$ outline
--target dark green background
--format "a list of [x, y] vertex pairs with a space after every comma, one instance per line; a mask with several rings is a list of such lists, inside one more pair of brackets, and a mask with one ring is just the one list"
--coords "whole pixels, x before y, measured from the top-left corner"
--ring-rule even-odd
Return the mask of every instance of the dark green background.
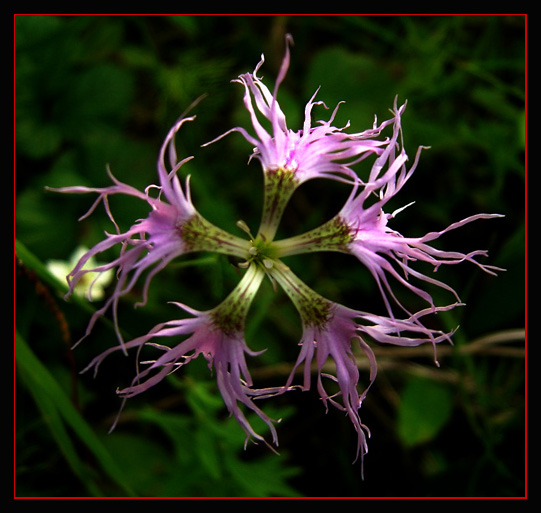
[[[15, 214], [18, 251], [16, 262], [16, 330], [28, 352], [17, 352], [16, 380], [15, 495], [20, 496], [199, 496], [524, 496], [524, 341], [507, 333], [524, 328], [525, 90], [525, 15], [117, 15], [15, 15]], [[350, 422], [336, 409], [326, 413], [315, 391], [289, 394], [263, 404], [264, 410], [284, 420], [279, 425], [280, 457], [252, 443], [243, 451], [243, 432], [227, 416], [204, 361], [196, 361], [153, 390], [129, 402], [114, 433], [106, 434], [120, 406], [114, 392], [133, 377], [133, 360], [118, 356], [105, 361], [97, 377], [77, 374], [97, 353], [117, 342], [109, 325], [101, 322], [91, 336], [73, 352], [67, 349], [84, 332], [90, 313], [81, 303], [62, 300], [62, 287], [49, 280], [41, 265], [51, 259], [67, 259], [78, 244], [94, 245], [112, 228], [101, 208], [90, 219], [77, 223], [95, 197], [52, 194], [44, 186], [107, 186], [106, 164], [119, 179], [141, 189], [156, 181], [156, 154], [171, 124], [203, 93], [207, 96], [191, 111], [198, 119], [184, 128], [177, 139], [180, 156], [196, 156], [181, 172], [191, 174], [194, 204], [206, 218], [241, 236], [235, 221], [242, 219], [255, 230], [259, 221], [261, 174], [257, 162], [246, 165], [251, 148], [237, 133], [205, 149], [200, 146], [238, 123], [248, 127], [241, 86], [230, 82], [241, 73], [252, 71], [264, 52], [267, 61], [260, 73], [271, 87], [282, 60], [285, 32], [293, 34], [292, 65], [278, 97], [292, 129], [300, 129], [304, 106], [316, 89], [330, 109], [343, 100], [336, 125], [351, 122], [351, 132], [371, 127], [374, 115], [385, 120], [396, 96], [409, 103], [403, 121], [406, 148], [412, 158], [419, 145], [430, 146], [411, 181], [393, 202], [394, 208], [416, 201], [392, 225], [404, 235], [418, 236], [479, 212], [504, 213], [505, 219], [481, 221], [444, 236], [437, 246], [454, 250], [489, 249], [489, 263], [508, 269], [496, 279], [467, 264], [439, 270], [438, 277], [455, 287], [467, 306], [437, 319], [447, 329], [460, 325], [453, 348], [442, 348], [438, 370], [428, 351], [388, 351], [380, 355], [379, 375], [360, 412], [372, 433], [362, 482], [359, 464], [353, 465], [356, 437]], [[148, 306], [134, 311], [132, 305], [139, 297], [126, 297], [120, 309], [121, 325], [129, 334], [142, 334], [153, 325], [179, 314], [167, 301], [181, 301], [201, 310], [215, 306], [239, 279], [230, 261], [210, 255], [182, 259], [154, 279]], [[284, 296], [265, 283], [252, 309], [246, 339], [253, 349], [269, 348], [263, 356], [250, 362], [257, 385], [279, 384], [296, 358], [300, 329], [296, 314]], [[367, 311], [381, 312], [381, 299], [367, 271], [355, 260], [338, 255], [314, 255], [289, 260], [291, 266], [311, 287], [332, 300]], [[349, 191], [336, 183], [313, 181], [300, 187], [286, 213], [279, 235], [292, 235], [317, 225], [336, 212]], [[141, 203], [116, 198], [111, 203], [118, 224], [125, 228], [146, 211]], [[89, 432], [70, 422], [57, 394], [39, 395], [54, 389], [48, 377], [73, 401]], [[504, 339], [468, 353], [467, 349], [481, 337]], [[119, 466], [113, 478], [103, 459]], [[315, 112], [324, 119], [330, 114], [321, 108]], [[360, 361], [363, 383], [368, 377]]]

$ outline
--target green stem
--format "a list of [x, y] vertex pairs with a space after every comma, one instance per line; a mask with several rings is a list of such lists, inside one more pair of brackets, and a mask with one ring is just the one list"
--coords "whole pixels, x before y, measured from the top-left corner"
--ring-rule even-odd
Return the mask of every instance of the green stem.
[[214, 325], [226, 334], [237, 334], [243, 332], [248, 311], [253, 300], [265, 275], [265, 272], [258, 263], [254, 262], [249, 265], [245, 274], [235, 288], [217, 307], [213, 309], [212, 316]]
[[264, 239], [269, 241], [273, 240], [284, 211], [293, 193], [298, 185], [298, 180], [294, 177], [294, 172], [280, 167], [279, 169], [270, 171], [266, 170], [264, 174], [264, 192], [262, 217], [259, 234]]
[[216, 226], [197, 213], [192, 218], [178, 227], [179, 232], [185, 244], [188, 251], [208, 251], [216, 253], [220, 253], [241, 258], [247, 258], [251, 245], [249, 241], [235, 236]]
[[300, 314], [303, 325], [318, 326], [324, 326], [329, 319], [330, 315], [331, 302], [320, 295], [309, 287], [299, 278], [284, 263], [279, 261], [275, 261], [272, 270], [269, 274], [276, 280], [291, 300]]
[[303, 234], [278, 241], [273, 243], [277, 258], [312, 252], [325, 251], [347, 252], [348, 244], [354, 236], [351, 230], [341, 218], [337, 216], [326, 223], [318, 227]]

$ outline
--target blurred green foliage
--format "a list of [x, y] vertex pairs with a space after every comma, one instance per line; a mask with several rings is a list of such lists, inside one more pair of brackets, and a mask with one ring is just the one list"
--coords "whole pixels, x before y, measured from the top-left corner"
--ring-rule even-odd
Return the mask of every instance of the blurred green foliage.
[[[525, 15], [15, 15], [16, 382], [15, 496], [204, 496], [522, 496], [524, 492], [524, 329]], [[65, 285], [50, 275], [45, 266], [50, 259], [67, 260], [78, 245], [95, 245], [112, 226], [101, 211], [81, 223], [77, 221], [94, 199], [46, 193], [44, 186], [107, 185], [106, 164], [117, 178], [141, 189], [156, 181], [155, 165], [160, 144], [171, 124], [201, 95], [206, 95], [191, 111], [198, 116], [178, 136], [179, 155], [196, 157], [182, 171], [192, 175], [194, 204], [208, 219], [235, 233], [238, 218], [254, 227], [259, 219], [261, 177], [255, 164], [246, 165], [251, 148], [235, 134], [205, 149], [200, 146], [235, 125], [248, 124], [240, 87], [230, 80], [254, 68], [263, 52], [267, 61], [261, 72], [271, 85], [280, 65], [286, 31], [295, 37], [290, 71], [278, 97], [294, 130], [300, 128], [305, 103], [317, 89], [330, 109], [343, 100], [337, 121], [360, 131], [386, 116], [395, 96], [409, 103], [404, 120], [405, 144], [411, 156], [419, 145], [426, 145], [418, 170], [399, 198], [397, 207], [416, 201], [395, 220], [398, 231], [416, 236], [481, 211], [505, 214], [505, 219], [470, 225], [438, 242], [450, 250], [490, 249], [490, 263], [508, 269], [496, 279], [466, 265], [439, 270], [440, 278], [456, 288], [467, 306], [438, 319], [447, 330], [461, 324], [452, 347], [440, 348], [438, 369], [427, 352], [378, 349], [379, 373], [360, 413], [372, 433], [362, 481], [358, 464], [352, 465], [356, 434], [339, 411], [325, 412], [315, 393], [290, 393], [264, 406], [279, 419], [280, 456], [252, 443], [244, 451], [242, 430], [225, 412], [205, 363], [196, 361], [150, 392], [128, 402], [113, 433], [107, 434], [120, 407], [114, 391], [133, 377], [134, 361], [121, 355], [103, 363], [96, 378], [78, 372], [98, 353], [116, 342], [109, 322], [100, 323], [90, 338], [72, 351], [70, 347], [83, 333], [93, 305], [77, 299], [64, 302]], [[226, 259], [207, 254], [183, 260], [155, 278], [147, 307], [133, 311], [137, 298], [127, 297], [120, 311], [120, 324], [129, 334], [139, 334], [178, 313], [167, 301], [181, 301], [200, 309], [214, 307], [239, 279]], [[282, 380], [295, 359], [300, 330], [294, 308], [267, 283], [253, 307], [247, 334], [249, 346], [268, 351], [253, 364], [253, 376], [262, 386]], [[331, 299], [368, 311], [381, 308], [377, 290], [364, 269], [340, 255], [315, 255], [289, 263], [306, 282]], [[313, 226], [335, 212], [347, 192], [337, 184], [306, 183], [294, 197], [281, 229], [289, 235]], [[125, 228], [142, 214], [139, 204], [119, 199], [111, 202], [117, 223]], [[330, 115], [320, 108], [315, 116]]]

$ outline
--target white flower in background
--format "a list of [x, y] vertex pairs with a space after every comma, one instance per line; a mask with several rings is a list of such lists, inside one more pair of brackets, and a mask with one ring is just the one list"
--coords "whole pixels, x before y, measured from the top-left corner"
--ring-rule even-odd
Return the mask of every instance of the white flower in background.
[[[103, 272], [90, 272], [83, 277], [77, 284], [73, 292], [80, 297], [85, 296], [92, 301], [97, 301], [102, 300], [105, 296], [105, 288], [112, 282], [114, 275], [114, 269]], [[46, 264], [47, 269], [56, 277], [64, 282], [66, 275], [73, 269], [75, 265], [89, 249], [80, 245], [72, 254], [68, 261], [60, 260], [49, 260]], [[85, 267], [90, 269], [95, 268], [99, 265], [93, 257], [86, 262]]]

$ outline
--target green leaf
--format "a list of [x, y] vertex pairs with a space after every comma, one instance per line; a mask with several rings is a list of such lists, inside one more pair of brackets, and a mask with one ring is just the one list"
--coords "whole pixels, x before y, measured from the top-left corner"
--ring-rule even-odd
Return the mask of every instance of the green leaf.
[[407, 447], [411, 447], [425, 443], [433, 439], [447, 422], [452, 411], [452, 394], [450, 389], [444, 384], [429, 379], [414, 377], [407, 382], [403, 391], [398, 412], [397, 432], [403, 444]]
[[128, 495], [134, 495], [120, 470], [93, 430], [80, 415], [53, 376], [34, 354], [22, 336], [15, 329], [15, 356], [19, 373], [43, 414], [43, 416], [62, 452], [76, 474], [93, 493], [97, 494], [97, 488], [89, 481], [91, 469], [84, 464], [76, 452], [72, 441], [66, 428], [69, 426], [77, 436], [93, 454], [107, 475]]

